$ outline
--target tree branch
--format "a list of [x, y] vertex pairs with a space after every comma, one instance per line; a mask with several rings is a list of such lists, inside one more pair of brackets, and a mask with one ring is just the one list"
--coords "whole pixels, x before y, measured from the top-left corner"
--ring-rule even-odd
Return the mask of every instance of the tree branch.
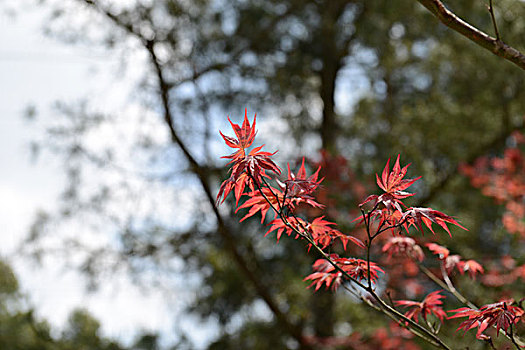
[[216, 218], [218, 227], [218, 232], [224, 240], [227, 248], [232, 256], [237, 266], [245, 276], [253, 285], [256, 291], [264, 301], [272, 312], [278, 321], [295, 340], [301, 345], [301, 349], [311, 349], [310, 345], [306, 343], [302, 333], [302, 329], [291, 322], [279, 307], [266, 287], [257, 277], [257, 273], [251, 269], [247, 259], [246, 259], [237, 248], [236, 241], [217, 208], [204, 169], [193, 156], [174, 128], [173, 117], [170, 107], [169, 94], [170, 86], [164, 76], [163, 70], [159, 60], [155, 52], [155, 41], [151, 39], [146, 39], [131, 25], [123, 22], [114, 14], [109, 11], [102, 8], [94, 0], [76, 0], [81, 1], [95, 9], [107, 17], [115, 24], [140, 41], [149, 54], [151, 63], [155, 71], [164, 115], [164, 121], [168, 128], [172, 142], [176, 144], [181, 150], [188, 161], [191, 169], [198, 178], [203, 190]]
[[446, 8], [442, 1], [438, 0], [416, 0], [426, 8], [445, 25], [482, 47], [490, 51], [494, 54], [507, 60], [513, 63], [525, 71], [525, 55], [517, 49], [506, 44], [502, 41], [489, 35], [461, 19], [455, 14]]

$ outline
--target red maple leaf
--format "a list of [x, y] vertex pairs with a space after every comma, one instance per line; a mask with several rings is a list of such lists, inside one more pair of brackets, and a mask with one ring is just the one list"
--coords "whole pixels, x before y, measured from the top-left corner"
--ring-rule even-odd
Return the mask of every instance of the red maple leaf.
[[[336, 290], [342, 282], [342, 273], [336, 270], [334, 266], [325, 259], [317, 259], [312, 266], [314, 273], [307, 276], [302, 281], [312, 280], [312, 283], [307, 287], [310, 288], [315, 285], [316, 292], [324, 283], [327, 288], [331, 286], [332, 290]], [[338, 254], [330, 254], [330, 259], [334, 260], [338, 258]]]
[[323, 179], [318, 180], [319, 172], [321, 168], [319, 167], [313, 174], [306, 178], [305, 161], [303, 157], [302, 163], [297, 175], [290, 170], [290, 166], [288, 163], [288, 178], [283, 183], [279, 183], [282, 189], [286, 194], [286, 197], [293, 198], [292, 203], [305, 203], [313, 207], [322, 208], [325, 206], [318, 203], [311, 194], [318, 188]]
[[468, 272], [470, 278], [474, 279], [477, 273], [483, 274], [484, 273], [484, 269], [483, 268], [479, 263], [474, 260], [469, 260], [465, 261], [460, 261], [456, 266], [460, 273], [462, 274], [466, 272]]
[[424, 234], [422, 223], [434, 234], [436, 234], [432, 228], [432, 223], [436, 223], [440, 226], [451, 235], [450, 231], [446, 224], [446, 222], [457, 226], [465, 230], [468, 230], [461, 225], [453, 218], [443, 213], [438, 211], [431, 208], [418, 208], [412, 207], [407, 210], [403, 215], [403, 220], [407, 223], [409, 227], [413, 226], [420, 230]]
[[404, 179], [408, 168], [411, 164], [408, 164], [401, 169], [400, 162], [400, 155], [398, 155], [394, 166], [391, 171], [389, 166], [390, 160], [388, 160], [386, 165], [383, 170], [381, 178], [376, 174], [376, 181], [378, 185], [382, 190], [391, 195], [396, 199], [402, 199], [414, 195], [413, 193], [409, 193], [404, 191], [409, 187], [416, 181], [420, 179], [421, 177], [413, 179]]
[[437, 255], [444, 265], [447, 272], [450, 273], [455, 266], [461, 274], [468, 272], [470, 277], [474, 279], [477, 273], [484, 274], [484, 269], [479, 263], [474, 260], [463, 261], [460, 255], [455, 254], [450, 256], [450, 251], [446, 248], [435, 243], [426, 244], [427, 248]]
[[260, 146], [250, 151], [250, 153], [242, 158], [238, 157], [232, 160], [235, 164], [230, 168], [231, 176], [222, 183], [217, 196], [216, 204], [218, 204], [221, 197], [223, 198], [220, 203], [224, 202], [229, 193], [235, 188], [236, 205], [238, 205], [239, 199], [243, 195], [246, 184], [252, 191], [256, 188], [255, 184], [259, 185], [262, 181], [262, 177], [267, 177], [265, 170], [270, 170], [279, 175], [281, 171], [279, 168], [270, 157], [276, 153], [261, 151], [259, 150], [264, 146]]
[[[400, 201], [415, 194], [404, 191], [421, 177], [413, 179], [405, 179], [409, 164], [401, 168], [400, 163], [400, 156], [399, 154], [393, 167], [390, 171], [390, 159], [388, 160], [380, 178], [376, 173], [376, 180], [377, 184], [385, 193], [378, 195], [370, 195], [358, 206], [363, 207], [367, 202], [372, 202], [374, 208], [371, 213], [367, 213], [367, 218], [380, 219], [380, 227], [385, 221], [391, 226], [397, 225], [400, 221], [403, 211], [401, 206], [405, 205]], [[384, 208], [377, 208], [379, 204], [383, 204]]]
[[[358, 280], [364, 280], [368, 278], [368, 272], [367, 261], [362, 259], [350, 258], [339, 258], [334, 261], [346, 272], [352, 277]], [[385, 273], [375, 262], [370, 262], [370, 279], [374, 284], [377, 280], [380, 272]]]
[[336, 224], [325, 220], [324, 221], [324, 216], [316, 218], [306, 227], [311, 235], [314, 242], [320, 246], [324, 249], [329, 245], [336, 239], [340, 239], [342, 243], [345, 250], [347, 245], [348, 241], [350, 241], [362, 248], [366, 248], [363, 242], [357, 238], [352, 236], [346, 235], [335, 229], [329, 227]]
[[308, 224], [307, 228], [310, 233], [312, 238], [316, 244], [320, 245], [323, 249], [332, 243], [333, 235], [332, 237], [331, 232], [336, 230], [329, 226], [335, 225], [335, 223], [324, 220], [324, 216], [315, 218], [311, 223]]
[[315, 172], [307, 178], [306, 175], [305, 163], [305, 159], [303, 157], [301, 165], [297, 174], [295, 174], [290, 170], [290, 166], [288, 162], [288, 179], [284, 182], [287, 186], [289, 192], [293, 195], [300, 194], [304, 193], [309, 194], [315, 191], [323, 179], [318, 180], [319, 172], [321, 168], [320, 165]]
[[466, 307], [448, 311], [456, 313], [456, 314], [448, 317], [448, 319], [463, 317], [468, 317], [468, 319], [462, 322], [457, 329], [458, 330], [463, 329], [465, 332], [471, 329], [478, 327], [478, 330], [476, 336], [479, 339], [486, 339], [489, 337], [483, 334], [486, 329], [495, 325], [497, 329], [497, 335], [499, 334], [499, 330], [501, 329], [508, 334], [508, 330], [512, 325], [518, 323], [525, 311], [519, 307], [511, 305], [514, 300], [504, 300], [499, 302], [482, 306], [481, 308], [477, 310]]
[[263, 223], [267, 213], [272, 207], [280, 211], [280, 207], [283, 203], [283, 194], [277, 189], [270, 187], [262, 187], [262, 193], [258, 190], [252, 192], [248, 194], [250, 198], [239, 207], [237, 208], [236, 212], [244, 208], [250, 208], [249, 212], [239, 221], [241, 222], [257, 213], [259, 211], [261, 211], [261, 223]]
[[283, 233], [286, 233], [289, 237], [293, 233], [297, 234], [295, 236], [296, 239], [300, 237], [299, 232], [304, 232], [304, 228], [306, 228], [308, 224], [306, 221], [300, 218], [292, 217], [287, 217], [285, 223], [281, 218], [277, 218], [270, 222], [271, 228], [266, 232], [265, 237], [271, 232], [277, 230], [277, 242]]
[[440, 291], [435, 291], [427, 295], [423, 301], [419, 302], [407, 300], [403, 300], [395, 301], [395, 304], [411, 308], [410, 310], [405, 313], [406, 317], [417, 322], [420, 314], [426, 322], [427, 320], [427, 316], [431, 314], [435, 315], [443, 323], [443, 318], [447, 316], [441, 306], [443, 303], [441, 299], [446, 298], [440, 294], [443, 291], [439, 290]]
[[[315, 286], [315, 290], [318, 290], [324, 283], [327, 289], [330, 285], [334, 291], [344, 280], [344, 275], [341, 271], [337, 270], [334, 266], [324, 259], [318, 259], [313, 265], [314, 273], [311, 274], [304, 278], [304, 281], [309, 280], [313, 281], [308, 288]], [[357, 280], [363, 280], [368, 278], [368, 272], [367, 263], [365, 260], [353, 258], [341, 258], [336, 254], [332, 254], [328, 257], [339, 267], [351, 277]], [[370, 261], [370, 278], [373, 283], [377, 281], [379, 272], [385, 273], [378, 265]]]
[[323, 179], [318, 180], [318, 176], [320, 168], [318, 168], [316, 172], [307, 178], [306, 175], [306, 171], [304, 165], [304, 157], [297, 176], [290, 170], [290, 166], [288, 163], [288, 179], [281, 183], [277, 178], [276, 180], [285, 196], [286, 206], [293, 210], [298, 204], [303, 203], [311, 206], [315, 208], [324, 208], [325, 206], [317, 202], [311, 194], [316, 190]]
[[272, 153], [261, 150], [264, 145], [254, 148], [246, 155], [246, 149], [252, 145], [256, 135], [255, 124], [256, 126], [256, 116], [251, 126], [247, 117], [247, 110], [245, 110], [245, 116], [242, 126], [235, 124], [228, 118], [237, 138], [230, 137], [220, 133], [228, 146], [239, 150], [223, 158], [231, 159], [228, 164], [233, 164], [230, 169], [231, 176], [222, 183], [219, 189], [216, 201], [216, 205], [223, 202], [232, 190], [235, 190], [236, 205], [238, 205], [239, 199], [244, 194], [244, 190], [247, 184], [252, 192], [256, 185], [260, 185], [263, 177], [267, 177], [265, 170], [271, 171], [277, 174], [281, 173], [280, 168], [275, 164], [271, 158], [276, 152]]
[[[248, 181], [248, 175], [244, 173], [235, 178], [232, 176], [224, 181], [222, 183], [219, 189], [218, 194], [216, 200], [216, 206], [224, 202], [227, 197], [232, 190], [235, 190], [236, 204], [237, 205], [239, 200], [242, 195], [244, 191], [245, 186]], [[222, 202], [220, 200], [222, 196]]]
[[437, 255], [438, 255], [439, 259], [446, 259], [449, 255], [450, 251], [446, 248], [442, 246], [435, 243], [428, 243], [424, 245], [433, 253]]
[[[262, 145], [251, 150], [248, 155], [241, 158], [234, 158], [230, 163], [235, 163], [232, 167], [232, 177], [237, 178], [242, 172], [247, 172], [249, 176], [255, 178], [256, 182], [260, 183], [262, 176], [266, 177], [265, 170], [273, 171], [276, 175], [281, 173], [280, 168], [276, 165], [270, 157], [274, 155], [276, 152], [270, 153], [272, 152], [260, 151], [264, 145]], [[231, 156], [226, 156], [224, 158], [228, 158]]]
[[245, 149], [249, 148], [252, 144], [254, 140], [257, 133], [255, 129], [256, 121], [256, 114], [254, 117], [252, 126], [250, 124], [247, 115], [247, 109], [245, 109], [245, 113], [244, 120], [242, 126], [239, 125], [232, 122], [228, 115], [228, 119], [235, 133], [236, 138], [224, 135], [220, 130], [219, 132], [225, 141], [228, 146], [232, 148], [237, 148], [240, 150], [227, 157], [230, 158], [241, 157], [245, 157]]

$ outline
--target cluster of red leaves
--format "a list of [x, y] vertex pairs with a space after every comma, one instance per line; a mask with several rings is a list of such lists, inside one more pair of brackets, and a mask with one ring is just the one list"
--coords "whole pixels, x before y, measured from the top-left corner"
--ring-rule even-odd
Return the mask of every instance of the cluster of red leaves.
[[400, 237], [396, 236], [389, 239], [382, 249], [383, 252], [387, 252], [390, 259], [394, 255], [403, 255], [411, 258], [418, 261], [423, 261], [424, 255], [422, 248], [417, 244], [415, 240], [409, 237]]
[[[263, 177], [267, 177], [266, 170], [271, 171], [277, 174], [281, 173], [280, 168], [275, 164], [271, 158], [275, 153], [260, 151], [264, 145], [257, 147], [246, 153], [247, 149], [253, 144], [256, 134], [255, 126], [256, 124], [256, 116], [254, 116], [253, 124], [250, 125], [247, 115], [246, 109], [244, 119], [242, 126], [235, 124], [228, 118], [237, 138], [223, 135], [221, 131], [220, 133], [227, 145], [231, 148], [239, 150], [229, 155], [221, 158], [231, 159], [228, 164], [232, 164], [230, 170], [231, 176], [221, 184], [216, 201], [217, 204], [222, 203], [231, 191], [234, 190], [237, 205], [244, 192], [246, 184], [253, 192], [255, 189], [254, 184], [260, 184]], [[219, 200], [223, 197], [222, 201]]]
[[462, 260], [461, 255], [451, 255], [448, 249], [435, 243], [429, 243], [425, 246], [433, 253], [437, 255], [444, 265], [445, 268], [448, 274], [455, 268], [462, 274], [468, 272], [469, 276], [474, 279], [477, 273], [484, 274], [484, 269], [480, 264], [474, 260]]
[[445, 316], [446, 318], [446, 314], [442, 307], [443, 302], [444, 301], [440, 300], [446, 298], [440, 294], [442, 291], [434, 291], [426, 296], [423, 301], [419, 302], [407, 300], [401, 300], [395, 301], [396, 305], [410, 308], [405, 314], [406, 317], [415, 321], [418, 322], [420, 314], [426, 322], [429, 315], [435, 315], [442, 323]]
[[[319, 179], [320, 166], [312, 175], [307, 177], [304, 158], [297, 174], [292, 173], [288, 164], [287, 179], [282, 182], [276, 178], [282, 171], [271, 158], [275, 153], [261, 151], [264, 145], [248, 150], [253, 144], [256, 134], [256, 117], [250, 125], [246, 111], [241, 127], [228, 118], [236, 137], [221, 135], [228, 146], [236, 151], [222, 158], [230, 159], [230, 177], [221, 184], [217, 198], [217, 204], [224, 202], [225, 198], [233, 191], [235, 196], [237, 209], [249, 209], [241, 221], [261, 212], [261, 224], [265, 221], [269, 211], [273, 211], [275, 216], [266, 235], [276, 230], [277, 240], [284, 234], [298, 238], [307, 238], [323, 249], [331, 245], [338, 238], [346, 250], [349, 241], [364, 249], [366, 244], [355, 237], [343, 234], [335, 228], [336, 224], [320, 216], [307, 220], [299, 217], [293, 212], [301, 205], [317, 211], [325, 207], [313, 196], [323, 179]], [[451, 234], [447, 224], [455, 225], [466, 230], [454, 218], [431, 208], [406, 207], [402, 201], [414, 194], [405, 191], [419, 178], [405, 179], [409, 165], [401, 167], [399, 155], [391, 171], [388, 161], [380, 177], [376, 175], [376, 183], [384, 193], [367, 197], [358, 207], [371, 203], [374, 207], [361, 218], [370, 230], [370, 221], [374, 222], [376, 230], [372, 236], [368, 230], [369, 245], [373, 238], [388, 229], [401, 232], [403, 226], [407, 233], [412, 226], [423, 233], [424, 225], [434, 234], [432, 224], [436, 224]], [[335, 290], [347, 279], [358, 281], [370, 279], [370, 283], [376, 283], [380, 272], [385, 273], [376, 263], [355, 258], [344, 258], [332, 253], [327, 259], [319, 259], [313, 265], [313, 273], [303, 279], [312, 281], [308, 288], [314, 286], [316, 291], [323, 286]], [[508, 330], [521, 319], [524, 312], [511, 301], [504, 301], [487, 305], [478, 310], [463, 308], [451, 311], [457, 313], [447, 318], [469, 317], [457, 328], [467, 330], [478, 327], [477, 338], [484, 339], [483, 331], [494, 325], [508, 334]], [[508, 201], [513, 213], [525, 216], [525, 204], [522, 211], [517, 207], [524, 203], [525, 187], [523, 159], [519, 153], [509, 151], [504, 160], [491, 162], [494, 169], [503, 169], [507, 175], [513, 170], [515, 176], [505, 195], [501, 195], [498, 199]], [[428, 316], [433, 315], [442, 322], [446, 315], [442, 308], [444, 296], [436, 291], [427, 295], [421, 302], [400, 299], [394, 303], [409, 309], [404, 316], [418, 322], [420, 315], [426, 322]], [[441, 261], [447, 272], [451, 272], [455, 267], [462, 275], [467, 271], [472, 278], [484, 271], [482, 266], [474, 260], [464, 260], [458, 255], [451, 255], [447, 248], [432, 243], [426, 245]], [[404, 260], [413, 264], [424, 259], [424, 252], [414, 239], [407, 237], [392, 237], [383, 247], [382, 251], [388, 253], [389, 260], [393, 255], [403, 255], [409, 258]], [[271, 187], [265, 179], [273, 179], [277, 182], [277, 187]], [[242, 205], [237, 206], [242, 195], [249, 197]]]
[[[324, 259], [318, 259], [313, 265], [314, 272], [306, 277], [304, 280], [311, 280], [312, 282], [309, 287], [315, 286], [316, 292], [324, 283], [327, 288], [331, 287], [334, 291], [339, 287], [344, 279], [343, 274], [340, 270], [335, 268], [331, 263]], [[330, 260], [332, 261], [343, 271], [356, 280], [360, 281], [368, 278], [368, 272], [367, 263], [365, 260], [353, 258], [341, 258], [336, 254], [330, 254]], [[377, 281], [379, 272], [385, 273], [378, 265], [370, 261], [370, 280], [375, 283]]]
[[411, 332], [392, 321], [388, 327], [383, 327], [377, 328], [371, 336], [364, 337], [358, 332], [353, 332], [350, 336], [336, 337], [320, 337], [312, 335], [303, 337], [306, 343], [317, 348], [340, 349], [378, 350], [376, 349], [387, 350], [396, 350], [400, 349], [409, 350], [420, 350], [421, 348], [411, 340], [415, 337]]
[[516, 260], [507, 255], [502, 257], [497, 261], [493, 261], [486, 274], [482, 277], [481, 281], [484, 285], [494, 287], [500, 287], [504, 285], [511, 285], [519, 279], [525, 282], [525, 264], [518, 266]]
[[276, 230], [277, 242], [284, 233], [289, 236], [294, 235], [296, 239], [300, 237], [297, 232], [301, 232], [308, 233], [315, 243], [323, 249], [332, 244], [338, 238], [342, 244], [344, 249], [346, 250], [348, 242], [352, 242], [363, 249], [365, 246], [363, 242], [357, 238], [352, 236], [343, 234], [338, 230], [332, 227], [335, 223], [324, 220], [324, 216], [315, 218], [310, 222], [294, 216], [289, 216], [285, 221], [279, 217], [270, 222], [270, 227], [265, 236]]
[[[362, 248], [364, 245], [359, 239], [344, 234], [334, 228], [335, 223], [324, 220], [324, 216], [317, 217], [310, 222], [292, 215], [285, 217], [285, 212], [293, 212], [297, 206], [303, 204], [313, 208], [320, 209], [324, 208], [323, 204], [318, 203], [313, 195], [323, 179], [319, 179], [320, 166], [312, 175], [307, 177], [304, 158], [297, 174], [293, 173], [288, 165], [287, 179], [281, 182], [277, 179], [278, 188], [272, 187], [262, 179], [271, 177], [267, 174], [268, 170], [275, 175], [280, 175], [281, 171], [271, 158], [276, 153], [262, 152], [262, 145], [248, 152], [248, 148], [252, 146], [257, 133], [255, 129], [256, 116], [251, 125], [245, 112], [244, 120], [241, 126], [228, 119], [235, 133], [235, 138], [220, 133], [227, 145], [237, 151], [223, 158], [231, 159], [229, 163], [231, 176], [221, 184], [217, 198], [217, 203], [222, 203], [231, 191], [234, 191], [237, 206], [241, 196], [248, 196], [247, 200], [237, 208], [236, 212], [242, 209], [248, 209], [248, 213], [239, 221], [243, 221], [259, 212], [261, 213], [261, 223], [263, 223], [269, 211], [275, 211], [278, 215], [271, 223], [266, 235], [271, 232], [277, 231], [277, 240], [284, 232], [290, 237], [293, 233], [296, 239], [302, 236], [298, 233], [311, 237], [315, 243], [324, 248], [331, 244], [337, 239], [341, 241], [345, 250], [349, 241], [353, 242]], [[245, 193], [246, 187], [250, 190]]]
[[376, 173], [376, 179], [378, 187], [385, 192], [380, 195], [369, 195], [360, 205], [361, 207], [370, 202], [373, 204], [373, 209], [366, 215], [367, 219], [378, 221], [378, 227], [391, 227], [393, 232], [395, 228], [402, 225], [408, 233], [410, 225], [424, 233], [422, 223], [433, 233], [432, 223], [438, 224], [450, 234], [447, 223], [455, 225], [466, 230], [453, 218], [439, 211], [429, 208], [410, 207], [404, 212], [402, 208], [403, 205], [402, 200], [415, 194], [405, 191], [416, 181], [421, 178], [409, 179], [405, 179], [409, 165], [402, 167], [400, 165], [400, 158], [399, 154], [391, 171], [388, 160], [380, 178]]
[[319, 169], [307, 179], [303, 158], [303, 162], [297, 175], [292, 173], [288, 164], [288, 179], [283, 183], [279, 182], [280, 189], [269, 186], [261, 188], [261, 190], [255, 190], [247, 194], [250, 198], [243, 204], [237, 208], [236, 212], [244, 208], [250, 208], [249, 212], [240, 220], [241, 222], [247, 218], [252, 216], [259, 211], [261, 212], [261, 223], [263, 223], [267, 213], [272, 207], [280, 210], [284, 207], [294, 210], [298, 204], [303, 203], [315, 208], [323, 208], [324, 206], [316, 201], [312, 194], [319, 185], [322, 180], [318, 180], [318, 175]]
[[396, 322], [391, 322], [389, 328], [381, 328], [377, 329], [372, 337], [371, 341], [374, 346], [373, 349], [392, 350], [404, 349], [407, 350], [418, 350], [421, 348], [410, 340], [414, 338], [414, 335], [406, 329], [401, 327]]
[[319, 175], [320, 167], [311, 175], [306, 177], [305, 160], [303, 157], [299, 170], [296, 175], [291, 171], [289, 163], [288, 166], [288, 177], [284, 184], [280, 183], [281, 188], [285, 191], [286, 194], [293, 198], [299, 198], [306, 203], [319, 208], [324, 206], [317, 203], [312, 195], [317, 189], [323, 179], [318, 179]]
[[[411, 207], [403, 214], [402, 219], [406, 220], [406, 224], [407, 222], [409, 227], [412, 225], [418, 229], [423, 233], [422, 222], [434, 235], [435, 233], [432, 227], [432, 223], [436, 223], [440, 226], [451, 235], [450, 231], [445, 223], [449, 223], [457, 226], [465, 230], [468, 230], [461, 225], [453, 218], [443, 213], [438, 211], [431, 208], [417, 208]], [[407, 233], [409, 229], [406, 227]]]
[[401, 169], [400, 162], [400, 155], [398, 155], [394, 166], [390, 172], [390, 159], [388, 160], [386, 165], [383, 170], [381, 178], [376, 173], [376, 180], [377, 184], [385, 193], [378, 195], [369, 195], [360, 205], [361, 207], [369, 202], [373, 202], [374, 209], [380, 204], [390, 211], [396, 211], [403, 212], [401, 208], [402, 203], [401, 200], [415, 194], [406, 192], [404, 191], [420, 178], [412, 179], [404, 179], [410, 164], [407, 165]]
[[464, 317], [468, 317], [468, 319], [462, 322], [458, 328], [458, 330], [463, 329], [465, 332], [471, 329], [478, 327], [476, 338], [481, 339], [488, 339], [488, 336], [482, 333], [487, 329], [495, 325], [498, 336], [500, 328], [507, 334], [509, 334], [509, 329], [513, 324], [517, 324], [524, 314], [524, 310], [517, 306], [512, 305], [514, 300], [504, 300], [499, 302], [482, 306], [479, 310], [469, 308], [465, 307], [449, 311], [457, 314], [448, 317], [448, 319]]
[[525, 238], [525, 156], [523, 148], [525, 147], [525, 137], [522, 133], [516, 132], [512, 136], [512, 140], [515, 146], [506, 149], [502, 158], [495, 157], [493, 158], [484, 157], [478, 158], [475, 162], [473, 166], [467, 165], [462, 165], [460, 169], [462, 173], [469, 177], [473, 186], [482, 189], [482, 193], [487, 196], [492, 197], [499, 203], [505, 204], [506, 211], [502, 218], [503, 224], [507, 231]]

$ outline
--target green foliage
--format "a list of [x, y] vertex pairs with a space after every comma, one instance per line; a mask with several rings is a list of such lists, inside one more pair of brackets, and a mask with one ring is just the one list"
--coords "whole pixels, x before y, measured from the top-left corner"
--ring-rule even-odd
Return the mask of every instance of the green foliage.
[[[123, 350], [128, 349], [115, 341], [107, 339], [100, 334], [100, 323], [85, 310], [77, 309], [71, 313], [68, 324], [60, 336], [54, 336], [49, 323], [35, 316], [35, 311], [26, 307], [27, 302], [18, 290], [18, 282], [9, 264], [4, 260], [0, 260], [0, 285], [2, 289], [0, 295], [0, 348], [12, 350]], [[155, 335], [144, 335], [132, 349], [155, 350], [157, 345]]]

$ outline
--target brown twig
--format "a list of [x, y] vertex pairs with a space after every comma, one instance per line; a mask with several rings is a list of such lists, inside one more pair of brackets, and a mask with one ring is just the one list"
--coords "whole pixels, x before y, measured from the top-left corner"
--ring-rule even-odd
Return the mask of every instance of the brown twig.
[[525, 70], [525, 54], [524, 54], [515, 48], [506, 44], [497, 38], [492, 37], [484, 32], [468, 23], [446, 8], [442, 1], [438, 0], [416, 0], [426, 8], [445, 25], [467, 38], [478, 45], [488, 50], [494, 54], [507, 60], [515, 64], [523, 70]]
[[511, 341], [515, 347], [519, 350], [523, 349], [522, 348], [517, 342], [514, 335], [513, 325], [511, 321], [510, 326], [510, 331], [508, 335]]
[[496, 21], [494, 12], [493, 7], [493, 0], [489, 0], [489, 4], [488, 9], [490, 14], [494, 29], [496, 37], [496, 38], [499, 42], [500, 39], [500, 36]]

